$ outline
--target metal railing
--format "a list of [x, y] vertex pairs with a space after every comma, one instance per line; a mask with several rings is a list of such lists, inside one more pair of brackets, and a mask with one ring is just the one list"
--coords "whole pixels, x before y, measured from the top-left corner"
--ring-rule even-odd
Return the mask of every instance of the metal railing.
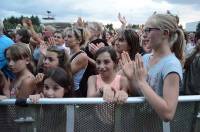
[[126, 104], [120, 105], [110, 103], [106, 103], [102, 98], [66, 98], [54, 99], [44, 98], [39, 100], [38, 104], [33, 104], [29, 99], [23, 100], [7, 99], [0, 101], [0, 131], [3, 132], [41, 132], [45, 131], [54, 132], [58, 131], [59, 132], [65, 131], [70, 132], [114, 132], [170, 132], [200, 132], [200, 116], [199, 112], [200, 96], [179, 96], [179, 102], [174, 119], [170, 122], [163, 122], [158, 116], [152, 108], [148, 104], [143, 97], [129, 97]]

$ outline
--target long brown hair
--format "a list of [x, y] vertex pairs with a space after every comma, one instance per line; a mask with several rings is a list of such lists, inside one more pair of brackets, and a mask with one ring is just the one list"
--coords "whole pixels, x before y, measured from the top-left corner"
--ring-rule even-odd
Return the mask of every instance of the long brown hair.
[[73, 82], [71, 74], [70, 74], [66, 72], [65, 71], [63, 68], [57, 67], [55, 68], [53, 68], [49, 69], [45, 75], [45, 79], [50, 78], [55, 81], [55, 82], [61, 86], [65, 89], [64, 97], [72, 97], [73, 95]]
[[[120, 41], [123, 41], [125, 40], [130, 48], [130, 51], [128, 51], [129, 55], [133, 61], [134, 57], [135, 58], [136, 53], [139, 53], [140, 51], [140, 44], [139, 35], [132, 29], [122, 29], [124, 30], [120, 30], [118, 34], [119, 39], [120, 39], [124, 39]], [[121, 40], [117, 40], [119, 41]]]

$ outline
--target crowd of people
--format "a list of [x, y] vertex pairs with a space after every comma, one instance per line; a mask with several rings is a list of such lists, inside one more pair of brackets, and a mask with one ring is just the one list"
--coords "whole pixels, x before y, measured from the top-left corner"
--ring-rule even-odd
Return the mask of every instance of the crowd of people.
[[148, 102], [156, 112], [160, 118], [166, 121], [172, 120], [175, 113], [178, 101], [178, 97], [180, 94], [184, 95], [188, 94], [197, 95], [200, 93], [200, 84], [198, 80], [200, 77], [200, 32], [188, 33], [179, 26], [179, 18], [171, 13], [161, 14], [155, 12], [149, 17], [144, 25], [137, 31], [127, 26], [126, 18], [119, 14], [118, 18], [122, 25], [121, 28], [114, 30], [107, 30], [101, 23], [95, 22], [85, 22], [79, 17], [77, 22], [71, 26], [61, 30], [49, 25], [44, 27], [42, 33], [36, 33], [30, 20], [26, 18], [22, 20], [22, 28], [16, 30], [14, 35], [10, 36], [4, 32], [3, 21], [0, 22], [0, 95], [0, 99], [11, 98], [29, 98], [36, 104], [40, 98], [60, 98], [83, 97], [101, 97], [108, 102], [125, 103], [128, 97], [140, 96], [144, 96]]

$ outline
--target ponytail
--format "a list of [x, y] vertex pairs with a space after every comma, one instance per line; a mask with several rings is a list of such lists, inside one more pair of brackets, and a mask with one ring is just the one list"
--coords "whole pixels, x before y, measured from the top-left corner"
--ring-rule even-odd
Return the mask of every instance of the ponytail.
[[185, 44], [184, 40], [185, 40], [183, 31], [181, 30], [183, 29], [178, 28], [175, 32], [174, 37], [172, 37], [173, 39], [171, 41], [171, 50], [180, 61], [182, 65], [183, 65], [185, 61], [184, 50]]

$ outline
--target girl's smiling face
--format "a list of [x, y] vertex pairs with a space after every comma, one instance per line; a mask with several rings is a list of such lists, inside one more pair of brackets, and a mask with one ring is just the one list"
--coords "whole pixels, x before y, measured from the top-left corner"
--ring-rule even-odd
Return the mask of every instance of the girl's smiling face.
[[99, 54], [97, 58], [96, 59], [96, 66], [98, 73], [102, 75], [103, 76], [107, 76], [105, 77], [112, 75], [112, 73], [114, 70], [115, 64], [113, 60], [112, 61], [110, 54], [108, 52], [104, 52], [100, 54]]
[[53, 80], [51, 78], [47, 78], [46, 80], [45, 78], [43, 92], [44, 93], [44, 97], [49, 98], [63, 98], [64, 96], [65, 91], [63, 87], [58, 84]]

